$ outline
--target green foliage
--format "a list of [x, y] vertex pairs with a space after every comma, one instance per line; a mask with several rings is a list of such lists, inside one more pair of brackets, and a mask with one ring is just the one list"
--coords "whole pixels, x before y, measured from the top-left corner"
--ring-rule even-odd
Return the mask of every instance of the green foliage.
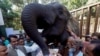
[[2, 10], [3, 16], [5, 22], [5, 26], [8, 27], [14, 27], [13, 23], [12, 23], [14, 19], [14, 18], [18, 17], [18, 14], [12, 10], [11, 6], [12, 7], [11, 1], [10, 3], [8, 0], [0, 0], [0, 9]]
[[14, 4], [20, 5], [24, 4], [23, 1], [24, 0], [9, 0]]
[[85, 5], [88, 0], [65, 0], [67, 1], [63, 0], [61, 1], [63, 5], [64, 4], [69, 10], [76, 9], [80, 7]]
[[[2, 11], [5, 24], [6, 27], [13, 27], [15, 29], [21, 29], [22, 28], [21, 24], [20, 15], [21, 17], [21, 12], [24, 6], [28, 4], [33, 2], [37, 2], [39, 0], [0, 0], [0, 8]], [[14, 4], [16, 7], [16, 9], [14, 11], [12, 7]]]

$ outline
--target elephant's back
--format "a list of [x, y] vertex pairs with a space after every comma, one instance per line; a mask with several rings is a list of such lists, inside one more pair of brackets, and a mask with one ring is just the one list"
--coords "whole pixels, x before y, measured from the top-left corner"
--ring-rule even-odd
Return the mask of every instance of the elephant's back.
[[49, 6], [48, 6], [36, 3], [33, 3], [26, 5], [23, 10], [22, 13], [23, 14], [28, 14], [28, 13], [32, 15], [36, 15], [35, 16], [38, 14], [38, 15], [42, 13], [43, 14], [44, 14], [49, 10], [50, 12], [50, 9], [53, 9]]
[[32, 3], [27, 5], [23, 8], [22, 15], [27, 14], [36, 15], [39, 11], [40, 13], [40, 9], [44, 10], [41, 8], [44, 7], [40, 4]]
[[37, 15], [40, 14], [40, 9], [44, 10], [42, 9], [43, 5], [35, 3], [31, 3], [31, 4], [26, 5], [23, 9], [21, 16], [21, 20], [23, 24], [27, 22], [33, 22], [37, 20], [35, 19], [39, 16]]

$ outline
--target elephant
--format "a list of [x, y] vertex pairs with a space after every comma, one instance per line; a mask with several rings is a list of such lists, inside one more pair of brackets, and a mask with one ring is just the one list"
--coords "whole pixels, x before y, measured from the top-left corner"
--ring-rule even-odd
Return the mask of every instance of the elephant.
[[[48, 47], [44, 40], [43, 39], [44, 36], [47, 40], [47, 43], [53, 42], [55, 39], [61, 43], [62, 45], [66, 45], [66, 43], [68, 36], [72, 36], [71, 35], [67, 30], [66, 32], [68, 22], [71, 18], [72, 17], [70, 13], [66, 7], [59, 3], [52, 3], [44, 5], [42, 4], [36, 3], [33, 3], [26, 5], [23, 10], [21, 16], [22, 25], [25, 31], [32, 40], [38, 44], [42, 51], [44, 56], [49, 56], [50, 53], [49, 52]], [[43, 32], [40, 34], [37, 29], [43, 29]]]

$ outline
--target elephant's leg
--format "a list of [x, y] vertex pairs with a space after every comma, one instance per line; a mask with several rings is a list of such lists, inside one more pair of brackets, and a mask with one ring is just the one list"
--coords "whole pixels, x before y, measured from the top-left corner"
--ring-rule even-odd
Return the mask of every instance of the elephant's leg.
[[31, 13], [32, 11], [28, 9], [24, 10], [22, 13], [22, 18], [21, 16], [22, 20], [22, 24], [24, 29], [27, 34], [32, 40], [38, 44], [42, 51], [44, 55], [44, 56], [48, 56], [47, 55], [49, 56], [49, 51], [48, 48], [45, 43], [43, 39], [39, 33], [37, 29], [36, 19], [32, 17], [34, 16], [30, 15], [33, 13]]

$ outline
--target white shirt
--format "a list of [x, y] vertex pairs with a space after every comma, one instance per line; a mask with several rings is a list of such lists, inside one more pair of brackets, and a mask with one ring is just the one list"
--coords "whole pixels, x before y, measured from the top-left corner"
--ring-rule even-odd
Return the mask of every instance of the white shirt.
[[25, 55], [21, 50], [17, 49], [15, 49], [18, 55], [19, 56], [25, 56]]
[[74, 56], [73, 52], [76, 50], [74, 48], [70, 48], [69, 51], [69, 56]]
[[27, 53], [35, 51], [40, 47], [35, 43], [33, 45], [29, 47], [30, 46], [24, 46], [27, 52]]
[[82, 51], [78, 51], [80, 52], [75, 56], [83, 56], [83, 52]]

